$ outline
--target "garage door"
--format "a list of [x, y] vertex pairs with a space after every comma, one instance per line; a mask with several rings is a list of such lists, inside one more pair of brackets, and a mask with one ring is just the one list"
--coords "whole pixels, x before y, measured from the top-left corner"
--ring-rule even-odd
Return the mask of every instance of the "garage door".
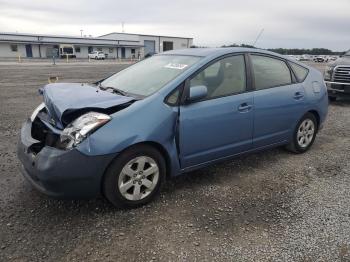
[[155, 41], [153, 40], [145, 40], [144, 42], [145, 48], [144, 46], [145, 54], [145, 55], [150, 54], [155, 54]]

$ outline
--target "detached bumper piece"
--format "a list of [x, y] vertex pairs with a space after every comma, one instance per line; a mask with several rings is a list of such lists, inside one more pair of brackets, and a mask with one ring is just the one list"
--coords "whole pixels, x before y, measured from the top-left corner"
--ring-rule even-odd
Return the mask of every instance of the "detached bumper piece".
[[59, 198], [91, 198], [99, 195], [101, 191], [101, 182], [104, 172], [108, 165], [115, 155], [92, 156], [87, 156], [83, 154], [77, 149], [65, 150], [49, 146], [43, 141], [38, 140], [32, 137], [32, 122], [28, 119], [22, 126], [20, 138], [18, 145], [17, 151], [19, 159], [22, 163], [21, 170], [25, 178], [38, 190], [45, 194]]

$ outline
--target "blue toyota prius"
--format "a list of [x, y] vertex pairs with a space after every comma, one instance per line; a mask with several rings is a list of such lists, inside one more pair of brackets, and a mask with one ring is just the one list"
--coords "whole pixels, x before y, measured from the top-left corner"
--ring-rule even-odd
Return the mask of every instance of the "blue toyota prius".
[[82, 83], [65, 83], [49, 84], [39, 90], [44, 100], [22, 126], [18, 148], [18, 155], [23, 175], [40, 191], [51, 196], [62, 198], [92, 197], [103, 195], [116, 206], [133, 207], [149, 202], [159, 191], [161, 183], [168, 178], [241, 154], [283, 145], [292, 152], [303, 153], [311, 147], [326, 118], [328, 107], [327, 91], [321, 73], [312, 68], [271, 52], [257, 49], [233, 48], [201, 48], [166, 52], [144, 60], [94, 84]]

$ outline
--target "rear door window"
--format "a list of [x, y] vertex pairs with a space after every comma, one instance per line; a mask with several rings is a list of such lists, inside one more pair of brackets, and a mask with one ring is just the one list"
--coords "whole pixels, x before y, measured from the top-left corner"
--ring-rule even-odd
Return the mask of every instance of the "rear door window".
[[292, 83], [292, 79], [290, 70], [286, 63], [282, 60], [275, 58], [259, 55], [251, 55], [252, 65], [254, 73], [255, 86], [256, 90], [259, 90], [274, 87], [280, 86], [287, 85]]

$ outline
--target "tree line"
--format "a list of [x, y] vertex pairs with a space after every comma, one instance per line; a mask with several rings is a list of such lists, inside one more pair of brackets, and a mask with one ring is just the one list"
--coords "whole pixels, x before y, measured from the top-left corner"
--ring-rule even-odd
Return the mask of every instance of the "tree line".
[[[301, 49], [295, 48], [287, 49], [289, 48], [271, 48], [273, 49], [268, 49], [266, 50], [270, 51], [284, 55], [301, 55], [305, 54], [314, 55], [340, 55], [346, 53], [344, 52], [333, 52], [332, 50], [324, 48]], [[253, 46], [248, 44], [232, 44], [228, 45], [224, 45], [220, 47], [238, 47], [255, 48], [257, 48]], [[197, 48], [200, 46], [191, 46], [191, 48]]]

